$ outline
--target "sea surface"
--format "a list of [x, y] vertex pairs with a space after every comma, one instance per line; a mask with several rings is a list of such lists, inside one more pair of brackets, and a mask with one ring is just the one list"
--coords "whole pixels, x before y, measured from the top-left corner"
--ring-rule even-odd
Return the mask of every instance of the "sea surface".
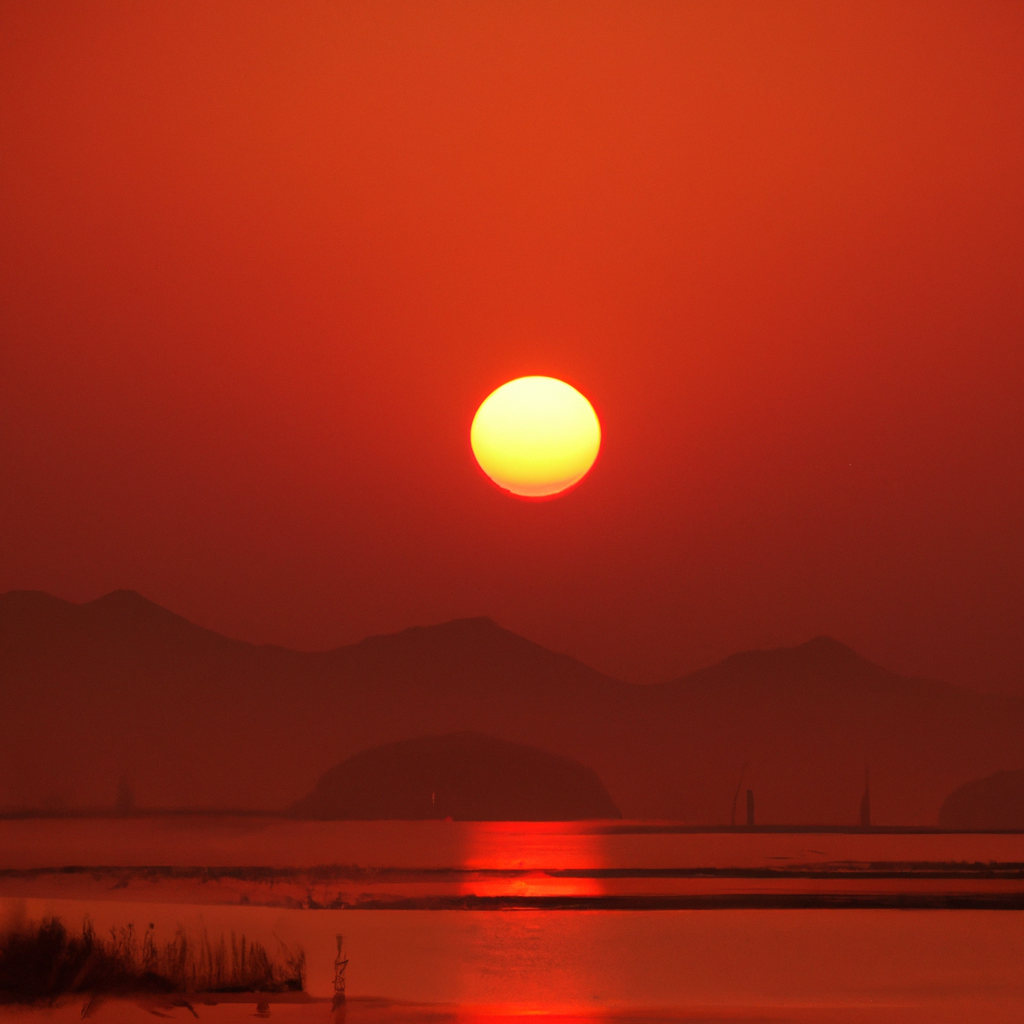
[[[309, 991], [316, 996], [330, 996], [337, 934], [345, 938], [350, 1019], [353, 1023], [543, 1015], [566, 1020], [1023, 1021], [1024, 1017], [1024, 835], [909, 831], [697, 830], [666, 823], [316, 823], [267, 818], [202, 816], [0, 820], [0, 918], [9, 922], [55, 915], [76, 926], [87, 915], [101, 930], [131, 922], [169, 936], [177, 928], [242, 933], [271, 946], [278, 940], [307, 949]], [[275, 1019], [328, 1020], [327, 1004], [273, 1005]], [[208, 1019], [236, 1019], [243, 1006], [197, 1007]], [[114, 1019], [143, 1009], [108, 1006], [97, 1011], [97, 1019]], [[72, 1020], [80, 1008], [59, 1007], [33, 1017]]]

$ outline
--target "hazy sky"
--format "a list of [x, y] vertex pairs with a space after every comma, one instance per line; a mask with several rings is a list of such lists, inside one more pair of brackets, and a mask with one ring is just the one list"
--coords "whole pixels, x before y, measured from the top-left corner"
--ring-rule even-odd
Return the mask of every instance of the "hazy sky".
[[[1024, 188], [1024, 5], [1015, 2], [909, 3], [499, 3], [32, 3], [0, 6], [0, 589], [37, 588], [80, 601], [126, 586], [229, 636], [317, 649], [412, 625], [480, 614], [614, 675], [647, 682], [708, 663], [740, 648], [796, 643], [825, 631], [891, 668], [980, 686], [1024, 689]], [[538, 504], [510, 500], [484, 481], [469, 451], [469, 425], [478, 403], [504, 380], [530, 373], [557, 375], [583, 390], [602, 416], [605, 449], [589, 479], [564, 499]]]

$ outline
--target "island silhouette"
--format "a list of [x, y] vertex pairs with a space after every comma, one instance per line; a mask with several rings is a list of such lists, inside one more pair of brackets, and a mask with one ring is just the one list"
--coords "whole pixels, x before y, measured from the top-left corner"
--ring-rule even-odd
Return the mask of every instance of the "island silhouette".
[[939, 811], [939, 824], [945, 828], [981, 831], [994, 830], [1024, 830], [1024, 770], [999, 771], [984, 778], [971, 781], [959, 787], [945, 799]]
[[418, 737], [363, 750], [324, 773], [312, 793], [289, 809], [292, 816], [323, 819], [445, 819], [471, 821], [560, 821], [622, 817], [595, 772], [582, 764], [529, 745], [502, 741], [470, 731], [435, 737]]

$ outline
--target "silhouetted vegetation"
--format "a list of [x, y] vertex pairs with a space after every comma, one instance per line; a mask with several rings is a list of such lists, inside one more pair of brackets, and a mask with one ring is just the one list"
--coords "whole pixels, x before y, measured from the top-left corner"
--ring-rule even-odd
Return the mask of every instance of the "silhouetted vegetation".
[[0, 938], [0, 1003], [51, 1002], [64, 996], [193, 993], [290, 992], [304, 989], [305, 951], [282, 946], [277, 956], [270, 955], [262, 944], [231, 933], [229, 943], [224, 936], [212, 944], [205, 930], [194, 939], [180, 928], [169, 941], [157, 943], [152, 925], [139, 937], [132, 924], [110, 931], [109, 938], [99, 935], [87, 919], [80, 933], [71, 933], [58, 918], [49, 918], [35, 925], [13, 929]]

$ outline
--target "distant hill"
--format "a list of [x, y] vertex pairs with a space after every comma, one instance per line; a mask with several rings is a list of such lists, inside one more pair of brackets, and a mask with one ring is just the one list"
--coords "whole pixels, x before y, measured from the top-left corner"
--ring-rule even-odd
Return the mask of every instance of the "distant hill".
[[984, 778], [972, 781], [960, 787], [947, 797], [940, 808], [939, 824], [947, 828], [974, 830], [1003, 829], [1024, 830], [1024, 770], [998, 772]]
[[900, 676], [873, 664], [833, 638], [819, 637], [793, 648], [737, 654], [712, 667], [657, 686], [665, 719], [679, 723], [676, 770], [705, 784], [694, 789], [712, 796], [714, 803], [690, 804], [695, 819], [709, 817], [724, 801], [742, 762], [749, 761], [745, 785], [751, 784], [768, 821], [838, 821], [845, 807], [847, 823], [856, 824], [866, 765], [871, 767], [873, 822], [899, 824], [935, 824], [944, 793], [971, 776], [971, 765], [986, 765], [985, 771], [1019, 766], [1024, 758], [1024, 702], [1017, 698], [973, 692], [942, 683]]
[[307, 653], [234, 641], [194, 625], [131, 591], [118, 591], [81, 606], [33, 591], [0, 595], [0, 805], [112, 805], [120, 777], [130, 780], [138, 806], [199, 806], [281, 809], [309, 791], [324, 770], [363, 748], [420, 735], [473, 730], [575, 756], [557, 743], [562, 722], [577, 716], [584, 733], [598, 719], [589, 708], [621, 705], [635, 687], [612, 680], [565, 656], [552, 653], [484, 619], [464, 620], [377, 637], [329, 652]]
[[419, 819], [557, 821], [622, 817], [595, 772], [579, 763], [527, 745], [498, 740], [471, 731], [438, 737], [423, 737], [386, 744], [356, 754], [323, 774], [312, 793], [289, 809], [297, 817], [344, 819]]
[[329, 767], [369, 747], [417, 737], [470, 731], [541, 748], [593, 767], [624, 815], [727, 824], [742, 765], [748, 761], [743, 784], [754, 791], [759, 823], [857, 823], [865, 764], [871, 767], [874, 822], [934, 825], [944, 796], [970, 779], [1021, 766], [1024, 747], [1024, 704], [1016, 698], [986, 695], [886, 672], [835, 640], [821, 637], [794, 648], [738, 654], [713, 667], [653, 687], [624, 684], [480, 618], [409, 629], [327, 652], [307, 653], [231, 640], [188, 622], [131, 591], [119, 591], [80, 606], [34, 591], [0, 596], [0, 805], [113, 805], [119, 778], [128, 778], [139, 806], [205, 806], [278, 809], [295, 803]]

